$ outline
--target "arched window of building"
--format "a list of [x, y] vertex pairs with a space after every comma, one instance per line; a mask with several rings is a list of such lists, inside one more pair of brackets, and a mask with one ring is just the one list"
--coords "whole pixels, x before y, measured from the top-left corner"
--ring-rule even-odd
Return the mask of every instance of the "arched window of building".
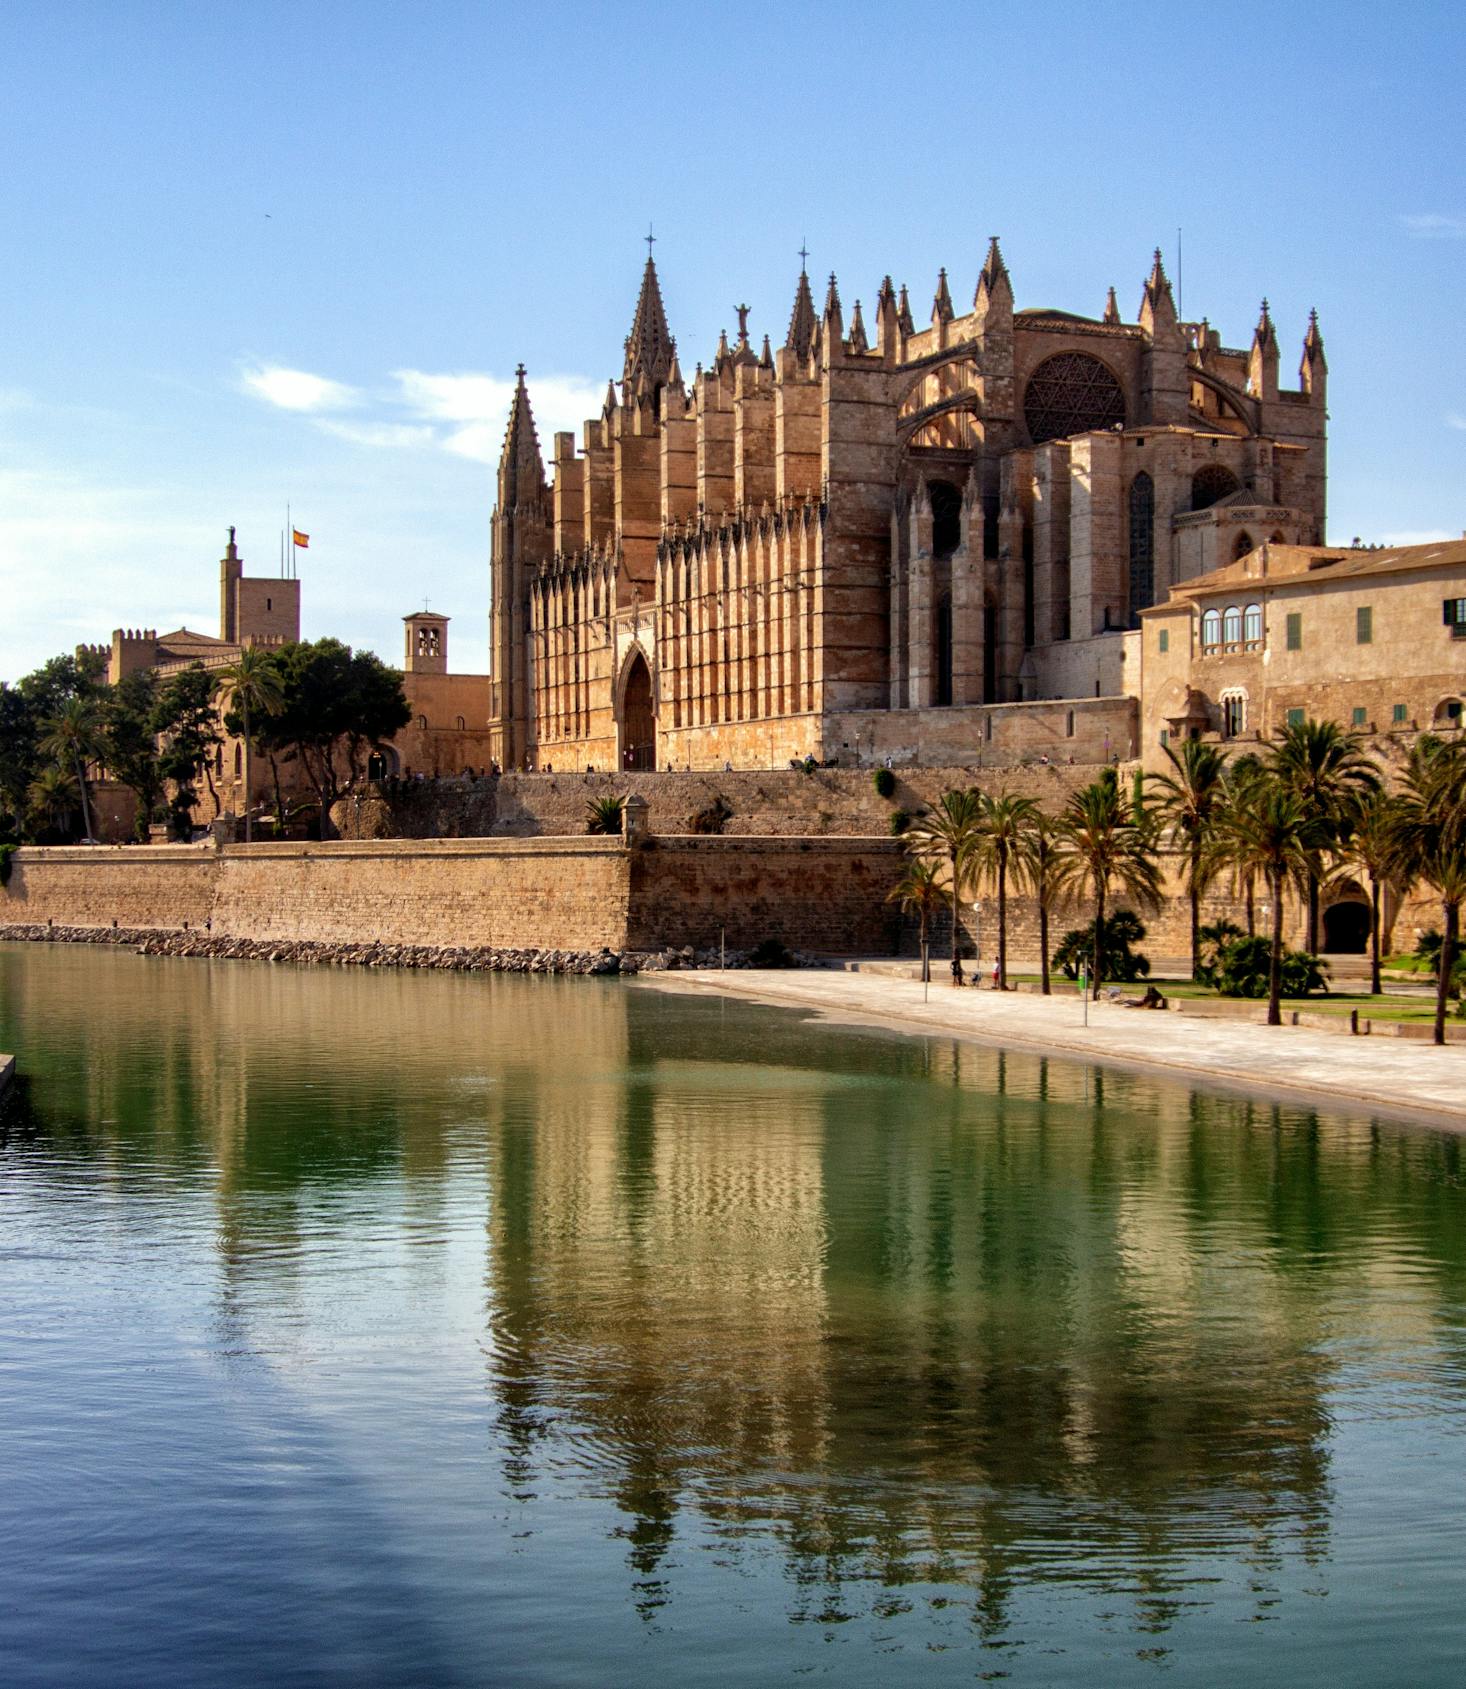
[[242, 746], [237, 742], [234, 749], [234, 779], [240, 779], [242, 771]]
[[428, 722], [425, 715], [419, 715], [417, 718], [417, 727], [421, 730], [426, 730], [428, 726]]
[[465, 730], [466, 725], [465, 718], [460, 715], [456, 717], [456, 725], [458, 730]]
[[1123, 427], [1126, 419], [1125, 396], [1118, 380], [1104, 363], [1087, 353], [1061, 352], [1042, 360], [1028, 381], [1024, 396], [1024, 418], [1033, 444], [1081, 433]]
[[1201, 622], [1201, 645], [1204, 652], [1216, 649], [1221, 639], [1221, 614], [1215, 609], [1209, 609], [1203, 614]]
[[1274, 531], [1270, 536], [1268, 544], [1283, 544], [1287, 543], [1283, 534], [1279, 531]]
[[1129, 606], [1132, 625], [1137, 625], [1138, 612], [1154, 603], [1154, 487], [1152, 479], [1147, 472], [1141, 471], [1132, 481], [1129, 496]]
[[1225, 737], [1233, 738], [1242, 734], [1246, 728], [1246, 691], [1239, 688], [1224, 691], [1221, 695], [1222, 732]]
[[1246, 606], [1244, 613], [1244, 640], [1249, 649], [1260, 647], [1263, 640], [1263, 614], [1261, 604], [1251, 603]]
[[950, 594], [944, 594], [938, 602], [935, 619], [934, 641], [935, 645], [934, 658], [935, 666], [933, 702], [939, 706], [950, 705], [953, 701], [953, 645], [952, 608]]
[[1239, 561], [1250, 553], [1254, 548], [1250, 535], [1244, 532], [1238, 534], [1233, 547], [1233, 561]]
[[1223, 642], [1228, 649], [1234, 649], [1241, 644], [1243, 620], [1240, 607], [1233, 605], [1226, 608], [1223, 618]]
[[1239, 483], [1232, 471], [1220, 463], [1212, 463], [1204, 466], [1192, 476], [1192, 511], [1207, 509], [1238, 489]]
[[961, 521], [962, 497], [957, 488], [949, 482], [937, 480], [927, 484], [932, 513], [932, 546], [934, 559], [940, 561], [951, 557], [961, 544]]
[[1433, 726], [1451, 729], [1461, 728], [1463, 719], [1463, 703], [1460, 697], [1449, 697], [1442, 700], [1434, 710]]

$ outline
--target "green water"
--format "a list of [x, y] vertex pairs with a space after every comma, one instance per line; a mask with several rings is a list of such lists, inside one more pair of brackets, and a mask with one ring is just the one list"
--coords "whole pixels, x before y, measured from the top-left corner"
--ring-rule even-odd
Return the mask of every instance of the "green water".
[[62, 946], [0, 946], [0, 1039], [28, 1076], [0, 1125], [0, 1674], [5, 1685], [628, 1684], [900, 1683], [1459, 1684], [1466, 1560], [1466, 1199], [1459, 1139], [972, 1047], [814, 1026], [791, 1014], [613, 981], [491, 978], [182, 961]]

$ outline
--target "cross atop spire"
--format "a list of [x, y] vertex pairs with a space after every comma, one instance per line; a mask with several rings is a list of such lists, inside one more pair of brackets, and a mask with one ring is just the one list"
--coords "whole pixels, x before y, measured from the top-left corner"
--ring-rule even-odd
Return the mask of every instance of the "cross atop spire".
[[651, 253], [651, 244], [656, 238], [649, 230], [646, 240], [649, 248], [631, 331], [626, 341], [623, 381], [633, 383], [643, 371], [653, 387], [666, 383], [674, 351], [674, 343], [669, 331], [654, 262]]
[[499, 504], [501, 509], [510, 509], [543, 493], [545, 486], [544, 469], [525, 379], [525, 367], [521, 363], [516, 370], [516, 381], [499, 469]]
[[653, 226], [649, 221], [648, 234], [644, 238], [648, 246], [648, 255], [650, 260], [652, 256], [652, 248], [656, 238], [653, 232]]
[[807, 244], [807, 240], [802, 237], [801, 247], [799, 250], [799, 255], [801, 259], [801, 274], [807, 274], [807, 259], [809, 255]]

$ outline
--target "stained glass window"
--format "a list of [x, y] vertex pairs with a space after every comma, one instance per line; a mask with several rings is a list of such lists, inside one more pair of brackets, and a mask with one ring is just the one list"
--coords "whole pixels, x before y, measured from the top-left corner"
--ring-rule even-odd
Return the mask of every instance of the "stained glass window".
[[1117, 379], [1101, 361], [1082, 352], [1057, 353], [1041, 362], [1028, 381], [1024, 399], [1024, 415], [1031, 440], [1036, 444], [1085, 432], [1123, 426], [1126, 416], [1124, 395]]

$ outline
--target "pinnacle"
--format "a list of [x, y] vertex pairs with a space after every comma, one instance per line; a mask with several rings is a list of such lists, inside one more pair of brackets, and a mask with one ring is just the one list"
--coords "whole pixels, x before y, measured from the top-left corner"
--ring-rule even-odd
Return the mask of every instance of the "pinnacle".
[[1115, 289], [1112, 284], [1108, 290], [1107, 300], [1102, 320], [1106, 325], [1118, 325], [1121, 320]]
[[630, 333], [627, 339], [623, 378], [627, 382], [633, 381], [639, 371], [645, 370], [650, 383], [655, 386], [665, 382], [672, 362], [673, 344], [667, 322], [654, 261], [649, 252], [643, 273], [641, 287]]
[[786, 339], [786, 346], [802, 360], [808, 359], [813, 343], [817, 324], [806, 271], [801, 269]]
[[944, 321], [951, 321], [955, 315], [948, 284], [946, 268], [942, 267], [939, 272], [938, 288], [933, 302], [933, 316]]
[[503, 508], [512, 508], [524, 498], [544, 490], [544, 473], [536, 430], [525, 379], [525, 369], [522, 363], [516, 367], [516, 381], [499, 469], [500, 503]]

